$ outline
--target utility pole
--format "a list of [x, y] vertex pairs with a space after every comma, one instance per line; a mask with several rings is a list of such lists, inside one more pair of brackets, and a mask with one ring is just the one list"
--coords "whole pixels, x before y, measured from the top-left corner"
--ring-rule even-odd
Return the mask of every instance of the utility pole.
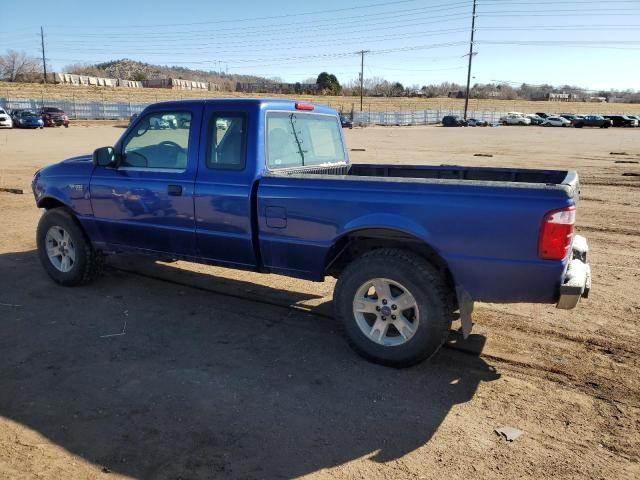
[[44, 39], [43, 28], [41, 25], [41, 35], [42, 55], [43, 65], [44, 81], [45, 85], [47, 82], [46, 60], [45, 58], [45, 50]]
[[470, 46], [469, 52], [468, 67], [466, 90], [464, 112], [463, 117], [465, 121], [467, 118], [468, 105], [469, 99], [471, 74], [472, 58], [474, 54], [473, 50], [474, 42], [475, 21], [476, 15], [476, 8], [477, 0], [473, 0], [473, 9], [471, 29]]
[[362, 113], [363, 109], [363, 76], [364, 58], [364, 54], [370, 52], [367, 50], [360, 50], [362, 51], [356, 53], [360, 53], [361, 57], [361, 61], [360, 80], [360, 110]]

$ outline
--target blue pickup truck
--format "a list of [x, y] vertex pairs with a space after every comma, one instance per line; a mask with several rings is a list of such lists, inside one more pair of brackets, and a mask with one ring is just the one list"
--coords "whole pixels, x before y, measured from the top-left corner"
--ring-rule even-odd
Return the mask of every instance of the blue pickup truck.
[[61, 285], [77, 285], [93, 279], [105, 255], [127, 252], [290, 276], [321, 282], [328, 276], [338, 278], [334, 294], [335, 313], [354, 349], [372, 361], [398, 367], [412, 365], [434, 354], [445, 342], [453, 319], [459, 316], [465, 336], [471, 333], [473, 302], [531, 302], [555, 304], [560, 308], [573, 308], [591, 289], [586, 240], [573, 232], [579, 185], [574, 171], [418, 165], [350, 164], [337, 111], [322, 106], [281, 100], [231, 99], [169, 102], [152, 105], [138, 116], [114, 146], [99, 148], [92, 155], [72, 158], [37, 171], [32, 184], [37, 206], [45, 210], [37, 229], [38, 253], [45, 271]]

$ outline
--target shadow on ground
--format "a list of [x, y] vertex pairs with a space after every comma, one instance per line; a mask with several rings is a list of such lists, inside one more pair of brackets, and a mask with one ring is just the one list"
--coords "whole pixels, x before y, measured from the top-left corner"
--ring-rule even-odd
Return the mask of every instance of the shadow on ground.
[[[0, 254], [0, 415], [31, 428], [72, 453], [115, 472], [142, 479], [231, 477], [236, 478], [292, 478], [367, 456], [377, 463], [398, 458], [426, 444], [454, 405], [471, 400], [480, 382], [499, 378], [493, 369], [478, 357], [443, 349], [431, 362], [406, 370], [394, 370], [367, 363], [349, 350], [333, 319], [207, 292], [186, 286], [113, 271], [88, 286], [69, 289], [52, 284], [39, 266], [35, 252]], [[265, 298], [292, 295], [262, 286], [259, 294]], [[209, 276], [210, 285], [222, 280]]]

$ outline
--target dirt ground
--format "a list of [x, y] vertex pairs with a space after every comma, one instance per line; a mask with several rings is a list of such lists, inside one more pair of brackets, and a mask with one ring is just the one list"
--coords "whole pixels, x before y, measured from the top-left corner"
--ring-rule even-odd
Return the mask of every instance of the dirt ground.
[[[0, 187], [25, 188], [23, 196], [0, 192], [0, 479], [137, 478], [141, 479], [252, 478], [428, 479], [437, 478], [582, 478], [595, 479], [640, 478], [640, 295], [640, 129], [549, 129], [525, 127], [447, 129], [439, 127], [366, 128], [347, 131], [349, 147], [367, 149], [351, 153], [353, 162], [452, 164], [565, 168], [577, 168], [583, 180], [577, 230], [589, 238], [594, 287], [590, 296], [573, 311], [560, 311], [549, 305], [476, 305], [474, 335], [465, 342], [453, 331], [447, 347], [429, 361], [411, 369], [395, 370], [367, 363], [348, 349], [331, 314], [332, 280], [321, 284], [195, 265], [119, 259], [93, 284], [77, 288], [61, 288], [47, 278], [36, 257], [34, 233], [39, 216], [29, 189], [30, 178], [38, 167], [112, 143], [124, 130], [108, 125], [60, 129], [0, 131]], [[513, 426], [524, 433], [512, 443], [493, 432], [499, 426]]]

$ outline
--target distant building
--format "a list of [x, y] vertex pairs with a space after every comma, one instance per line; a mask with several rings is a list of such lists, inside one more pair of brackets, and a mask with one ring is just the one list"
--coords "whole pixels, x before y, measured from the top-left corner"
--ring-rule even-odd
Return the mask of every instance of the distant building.
[[238, 82], [236, 85], [236, 92], [255, 93], [275, 93], [282, 94], [305, 93], [314, 93], [318, 91], [318, 85], [315, 83], [311, 84], [303, 83], [282, 83], [260, 82]]
[[143, 80], [142, 84], [144, 88], [161, 88], [185, 90], [219, 90], [219, 86], [216, 84], [208, 82], [195, 81], [171, 78], [164, 78], [162, 79], [155, 79]]
[[459, 90], [460, 91], [449, 91], [447, 97], [450, 98], [455, 98], [460, 99], [465, 98], [465, 95], [463, 91]]
[[577, 94], [571, 93], [561, 92], [563, 93], [547, 93], [546, 98], [548, 101], [563, 102], [572, 102], [581, 101], [581, 97]]

